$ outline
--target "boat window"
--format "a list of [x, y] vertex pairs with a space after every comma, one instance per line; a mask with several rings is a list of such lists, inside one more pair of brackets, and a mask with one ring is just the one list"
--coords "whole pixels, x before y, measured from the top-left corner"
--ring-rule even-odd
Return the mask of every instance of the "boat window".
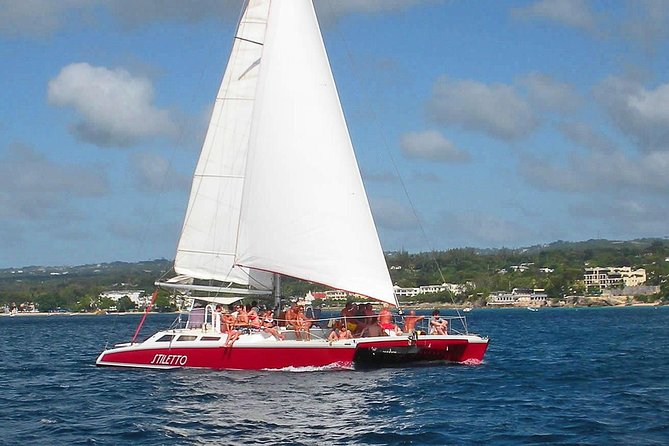
[[201, 339], [201, 341], [220, 341], [221, 338], [216, 336], [203, 336]]
[[157, 342], [171, 342], [174, 337], [174, 335], [173, 335], [168, 334], [164, 335], [160, 338], [155, 341]]
[[176, 339], [177, 342], [182, 341], [193, 341], [197, 339], [197, 336], [191, 335], [183, 335]]

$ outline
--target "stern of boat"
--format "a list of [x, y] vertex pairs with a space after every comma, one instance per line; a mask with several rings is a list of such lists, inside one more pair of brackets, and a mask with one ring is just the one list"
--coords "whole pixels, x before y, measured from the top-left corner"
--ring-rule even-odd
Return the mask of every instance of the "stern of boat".
[[358, 341], [354, 360], [356, 365], [362, 367], [380, 367], [418, 363], [426, 363], [440, 361], [445, 362], [469, 364], [482, 363], [488, 344], [488, 339], [475, 335], [427, 335], [423, 336], [414, 334], [409, 336], [362, 339]]

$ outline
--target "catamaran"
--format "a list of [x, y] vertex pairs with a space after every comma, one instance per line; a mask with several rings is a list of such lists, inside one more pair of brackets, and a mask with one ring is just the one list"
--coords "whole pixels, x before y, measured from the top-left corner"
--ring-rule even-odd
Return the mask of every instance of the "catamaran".
[[100, 353], [96, 365], [165, 369], [188, 367], [216, 369], [282, 369], [294, 367], [335, 367], [382, 366], [424, 361], [478, 362], [483, 359], [489, 339], [468, 332], [451, 327], [445, 335], [415, 330], [408, 334], [388, 330], [388, 335], [329, 340], [327, 324], [314, 323], [306, 340], [289, 327], [279, 327], [281, 338], [262, 330], [245, 329], [233, 343], [227, 342], [230, 331], [224, 329], [216, 306], [230, 304], [250, 296], [273, 295], [278, 307], [281, 301], [281, 277], [291, 277], [360, 295], [390, 306], [399, 307], [366, 195], [320, 31], [312, 0], [248, 0], [244, 7], [194, 175], [190, 197], [174, 263], [175, 277], [157, 281], [155, 286], [184, 293], [203, 302], [205, 306], [191, 310], [187, 323], [160, 331], [141, 342], [136, 342], [141, 322], [131, 342], [119, 344]]

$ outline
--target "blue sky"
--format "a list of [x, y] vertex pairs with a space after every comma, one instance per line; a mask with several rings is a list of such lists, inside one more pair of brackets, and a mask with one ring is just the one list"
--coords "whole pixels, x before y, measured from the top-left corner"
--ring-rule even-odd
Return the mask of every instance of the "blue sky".
[[[326, 44], [384, 250], [422, 251], [463, 247], [517, 247], [560, 240], [624, 239], [667, 236], [669, 177], [669, 1], [512, 0], [508, 1], [424, 0], [315, 0]], [[241, 0], [0, 0], [0, 241], [0, 267], [60, 265], [173, 258], [195, 163], [227, 56]]]

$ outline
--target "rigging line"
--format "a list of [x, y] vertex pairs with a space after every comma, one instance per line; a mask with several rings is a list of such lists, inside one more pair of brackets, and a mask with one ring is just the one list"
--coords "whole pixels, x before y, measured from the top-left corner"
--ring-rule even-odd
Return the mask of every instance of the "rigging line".
[[[398, 166], [392, 153], [387, 138], [381, 128], [380, 121], [376, 112], [371, 105], [370, 97], [364, 92], [366, 91], [362, 86], [357, 76], [352, 76], [358, 82], [358, 89], [362, 95], [369, 115], [379, 131], [383, 146], [391, 162], [395, 174], [396, 174], [402, 190], [411, 208], [414, 217], [419, 227], [425, 242], [431, 254], [431, 258], [435, 265], [443, 283], [447, 282], [446, 281], [440, 266], [434, 254], [434, 249], [420, 218], [419, 217], [415, 206], [408, 192], [405, 181], [400, 173]], [[347, 58], [354, 70], [356, 65], [348, 42], [345, 37], [340, 31], [336, 32], [344, 46]], [[330, 9], [331, 16], [335, 17], [331, 1], [326, 2]], [[449, 293], [452, 303], [456, 304], [455, 300], [449, 291]], [[460, 315], [459, 311], [456, 307], [457, 314]], [[399, 309], [399, 299], [397, 299]]]

